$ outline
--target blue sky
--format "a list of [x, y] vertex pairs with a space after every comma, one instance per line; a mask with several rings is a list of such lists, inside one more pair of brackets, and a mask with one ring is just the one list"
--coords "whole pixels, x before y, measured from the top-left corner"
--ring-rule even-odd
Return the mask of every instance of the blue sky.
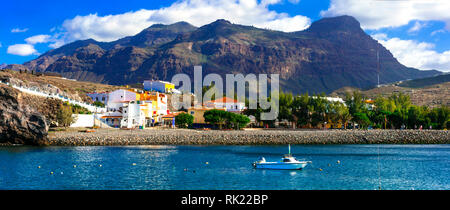
[[75, 1], [69, 0], [64, 1], [46, 0], [37, 1], [27, 0], [2, 1], [2, 15], [0, 19], [0, 63], [22, 63], [35, 58], [49, 50], [79, 39], [93, 38], [100, 41], [111, 41], [126, 36], [133, 35], [155, 23], [162, 23], [167, 24], [183, 20], [195, 25], [200, 26], [220, 18], [228, 19], [230, 22], [283, 31], [294, 31], [306, 29], [312, 22], [321, 18], [342, 15], [351, 15], [358, 19], [365, 31], [376, 39], [392, 52], [397, 59], [405, 65], [422, 69], [436, 69], [444, 71], [450, 71], [450, 41], [449, 37], [450, 21], [450, 1], [439, 0], [419, 1], [337, 0], [179, 0], [175, 1], [137, 0], [79, 0]]

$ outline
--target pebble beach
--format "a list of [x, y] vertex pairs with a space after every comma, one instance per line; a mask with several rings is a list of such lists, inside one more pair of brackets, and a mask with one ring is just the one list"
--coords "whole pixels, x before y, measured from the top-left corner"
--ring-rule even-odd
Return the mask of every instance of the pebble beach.
[[224, 131], [214, 130], [167, 129], [122, 130], [118, 129], [99, 129], [94, 132], [68, 131], [64, 131], [52, 132], [49, 134], [48, 145], [59, 146], [71, 146], [138, 145], [266, 145], [289, 144], [450, 144], [450, 135], [449, 131], [439, 130], [235, 130]]

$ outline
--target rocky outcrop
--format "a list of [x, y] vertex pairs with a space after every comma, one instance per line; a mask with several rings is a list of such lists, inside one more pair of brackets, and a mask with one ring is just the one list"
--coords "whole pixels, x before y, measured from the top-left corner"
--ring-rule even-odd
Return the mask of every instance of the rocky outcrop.
[[48, 127], [44, 116], [23, 102], [22, 98], [22, 94], [18, 91], [12, 88], [2, 84], [0, 84], [0, 144], [15, 144], [38, 145], [45, 145], [47, 141]]
[[28, 72], [31, 70], [28, 67], [20, 64], [9, 64], [11, 65], [7, 65], [2, 68], [3, 69], [8, 69], [16, 71], [21, 71]]

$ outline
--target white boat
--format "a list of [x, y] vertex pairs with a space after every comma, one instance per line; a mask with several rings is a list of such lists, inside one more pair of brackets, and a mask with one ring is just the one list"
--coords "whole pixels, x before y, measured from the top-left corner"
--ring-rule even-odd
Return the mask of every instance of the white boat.
[[262, 157], [257, 161], [252, 164], [254, 168], [259, 169], [267, 169], [286, 170], [300, 170], [304, 168], [309, 163], [311, 163], [311, 161], [300, 161], [291, 155], [290, 148], [290, 144], [289, 146], [289, 154], [283, 156], [279, 162], [267, 162], [264, 157]]

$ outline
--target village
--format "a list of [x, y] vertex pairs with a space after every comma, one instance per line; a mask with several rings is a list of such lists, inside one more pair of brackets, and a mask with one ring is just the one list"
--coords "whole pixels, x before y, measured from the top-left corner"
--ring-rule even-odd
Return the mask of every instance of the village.
[[[153, 80], [145, 80], [143, 83], [143, 90], [134, 88], [125, 88], [107, 92], [93, 92], [87, 94], [95, 104], [101, 106], [91, 114], [74, 114], [74, 121], [69, 127], [90, 128], [110, 128], [133, 129], [139, 129], [163, 127], [166, 128], [176, 128], [176, 116], [182, 113], [193, 116], [192, 128], [211, 128], [212, 126], [209, 122], [205, 121], [204, 114], [210, 110], [218, 110], [246, 116], [250, 120], [247, 127], [257, 127], [266, 128], [270, 126], [257, 119], [252, 112], [247, 109], [245, 102], [240, 101], [229, 97], [223, 97], [207, 101], [203, 101], [200, 106], [191, 106], [187, 109], [183, 109], [177, 110], [171, 106], [171, 101], [172, 97], [178, 97], [181, 92], [175, 88], [175, 85], [167, 81]], [[336, 103], [345, 104], [343, 99], [338, 97], [324, 97], [325, 100]], [[285, 119], [284, 121], [275, 120], [276, 125], [271, 126], [279, 127], [288, 123]], [[325, 123], [320, 126], [326, 128], [331, 126]], [[372, 106], [373, 101], [368, 101], [367, 105]], [[190, 96], [195, 96], [192, 92]], [[317, 96], [311, 96], [312, 99]]]
[[180, 93], [171, 82], [147, 80], [143, 82], [143, 90], [133, 88], [121, 89], [110, 92], [96, 92], [87, 94], [95, 104], [101, 104], [106, 108], [91, 114], [75, 114], [75, 122], [69, 127], [91, 127], [110, 128], [143, 129], [151, 127], [164, 127], [175, 128], [175, 119], [178, 114], [183, 113], [187, 113], [193, 116], [193, 123], [198, 126], [207, 125], [203, 116], [206, 111], [216, 109], [241, 114], [245, 108], [245, 103], [237, 100], [226, 97], [204, 102], [201, 107], [191, 107], [185, 111], [174, 110], [171, 107], [169, 98], [176, 94]]

